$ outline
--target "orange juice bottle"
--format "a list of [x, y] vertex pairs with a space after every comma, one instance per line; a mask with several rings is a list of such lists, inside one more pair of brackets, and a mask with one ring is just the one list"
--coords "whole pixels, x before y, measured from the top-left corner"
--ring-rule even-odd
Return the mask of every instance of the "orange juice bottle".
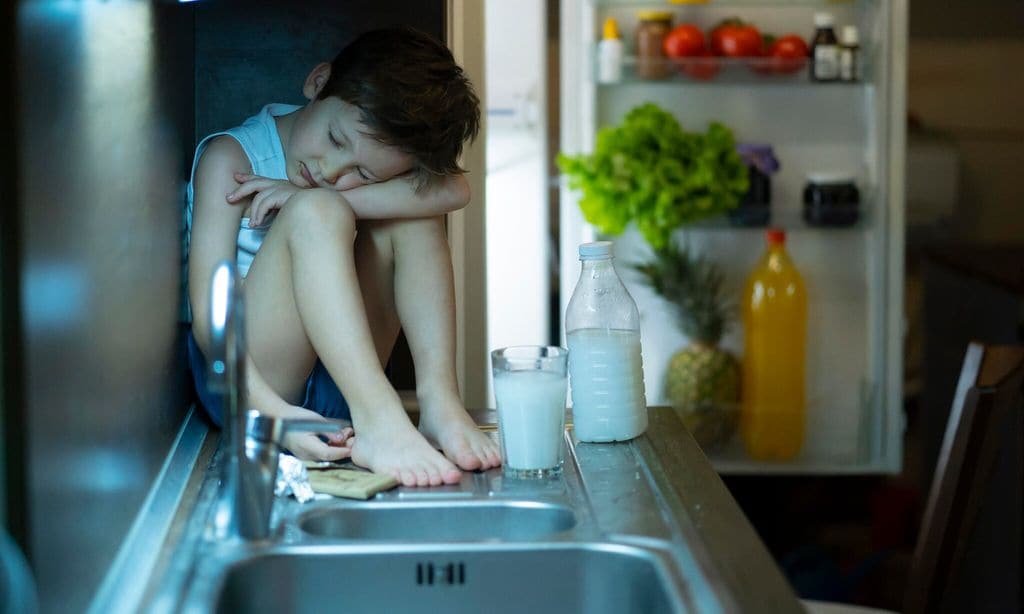
[[803, 280], [785, 250], [785, 234], [784, 230], [770, 229], [766, 233], [767, 249], [748, 279], [742, 303], [745, 344], [742, 367], [740, 431], [749, 456], [759, 460], [786, 460], [795, 457], [801, 449], [805, 427], [805, 366], [807, 299]]

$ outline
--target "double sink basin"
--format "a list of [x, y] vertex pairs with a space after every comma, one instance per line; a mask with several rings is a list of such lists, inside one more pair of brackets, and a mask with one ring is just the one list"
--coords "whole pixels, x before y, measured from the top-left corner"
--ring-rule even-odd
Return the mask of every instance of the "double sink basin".
[[473, 501], [462, 504], [379, 503], [313, 511], [301, 519], [299, 528], [320, 539], [347, 541], [345, 546], [321, 544], [278, 548], [238, 561], [228, 567], [217, 596], [216, 611], [225, 613], [269, 611], [298, 612], [331, 611], [325, 604], [337, 604], [339, 611], [366, 612], [659, 612], [686, 611], [681, 595], [672, 593], [668, 565], [649, 549], [607, 542], [575, 543], [570, 536], [577, 519], [569, 507], [524, 501], [494, 502]]
[[301, 504], [291, 498], [276, 498], [272, 520], [275, 535], [265, 542], [226, 541], [211, 534], [216, 509], [219, 453], [215, 456], [175, 560], [151, 603], [173, 604], [167, 610], [195, 612], [481, 612], [719, 612], [735, 610], [714, 569], [694, 547], [693, 530], [673, 514], [653, 480], [648, 461], [632, 444], [578, 444], [566, 433], [564, 476], [544, 481], [507, 479], [499, 469], [465, 474], [459, 485], [421, 489], [397, 488], [364, 502], [332, 498]]

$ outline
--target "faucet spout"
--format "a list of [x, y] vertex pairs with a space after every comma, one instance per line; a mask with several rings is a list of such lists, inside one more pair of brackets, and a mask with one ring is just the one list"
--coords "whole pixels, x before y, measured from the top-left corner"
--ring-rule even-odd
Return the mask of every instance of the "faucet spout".
[[211, 351], [208, 382], [211, 391], [221, 394], [223, 400], [225, 448], [236, 452], [244, 452], [245, 409], [247, 404], [245, 378], [246, 348], [244, 326], [244, 304], [240, 279], [235, 264], [227, 260], [218, 263], [211, 278], [210, 301]]

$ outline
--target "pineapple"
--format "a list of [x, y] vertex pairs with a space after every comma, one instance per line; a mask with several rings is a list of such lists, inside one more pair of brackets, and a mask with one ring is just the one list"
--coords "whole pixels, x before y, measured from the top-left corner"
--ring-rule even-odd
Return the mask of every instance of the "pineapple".
[[647, 283], [661, 296], [675, 305], [681, 330], [690, 340], [692, 344], [672, 356], [665, 378], [665, 393], [687, 428], [705, 450], [713, 450], [724, 444], [735, 432], [739, 418], [738, 406], [740, 375], [737, 359], [717, 346], [733, 318], [733, 308], [722, 294], [723, 274], [717, 265], [702, 257], [691, 255], [689, 249], [670, 244], [655, 251], [654, 260], [633, 267], [643, 274]]

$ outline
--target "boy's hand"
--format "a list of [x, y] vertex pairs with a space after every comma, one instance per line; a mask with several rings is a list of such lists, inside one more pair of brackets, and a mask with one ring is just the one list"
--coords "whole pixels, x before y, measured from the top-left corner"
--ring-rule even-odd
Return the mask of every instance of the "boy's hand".
[[[352, 455], [353, 431], [349, 426], [338, 433], [326, 433], [319, 435], [312, 433], [288, 433], [285, 437], [284, 446], [291, 452], [304, 461], [339, 461]], [[289, 414], [289, 418], [299, 418], [307, 420], [323, 419], [322, 415], [310, 410], [297, 407], [295, 414]], [[322, 437], [328, 439], [325, 442]]]
[[276, 180], [257, 175], [241, 173], [235, 173], [234, 178], [241, 185], [227, 196], [227, 202], [234, 204], [249, 196], [253, 196], [249, 214], [249, 227], [260, 227], [272, 213], [280, 209], [287, 200], [302, 189], [286, 180]]

